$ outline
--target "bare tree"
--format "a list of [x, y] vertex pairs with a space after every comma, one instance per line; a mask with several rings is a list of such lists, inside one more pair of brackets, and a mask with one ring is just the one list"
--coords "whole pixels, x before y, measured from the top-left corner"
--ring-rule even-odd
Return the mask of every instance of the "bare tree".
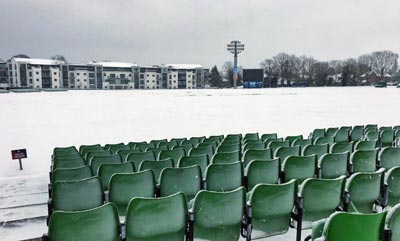
[[375, 73], [380, 75], [382, 77], [386, 74], [392, 73], [395, 71], [393, 71], [397, 66], [397, 59], [400, 57], [396, 53], [389, 51], [385, 50], [387, 51], [378, 51], [374, 52], [371, 54], [372, 62], [372, 69]]
[[66, 63], [68, 63], [65, 57], [62, 55], [56, 54], [58, 55], [56, 55], [49, 57], [53, 60], [57, 60], [62, 61]]

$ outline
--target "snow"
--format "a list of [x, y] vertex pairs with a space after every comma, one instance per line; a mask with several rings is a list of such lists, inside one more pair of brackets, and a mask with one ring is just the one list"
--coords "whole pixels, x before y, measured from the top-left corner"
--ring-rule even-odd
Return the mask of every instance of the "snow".
[[194, 64], [166, 64], [166, 66], [167, 66], [174, 69], [191, 69], [202, 68], [202, 65]]
[[[92, 64], [96, 65], [100, 65], [104, 67], [109, 67], [126, 68], [130, 68], [135, 66], [139, 66], [136, 64], [132, 63], [116, 62], [97, 62]], [[91, 64], [90, 62], [89, 64]]]
[[[392, 87], [384, 88], [362, 87], [330, 87], [326, 88], [235, 89], [191, 90], [172, 90], [80, 91], [24, 93], [6, 93], [0, 95], [0, 134], [0, 159], [1, 163], [0, 174], [0, 221], [15, 220], [23, 215], [41, 216], [47, 213], [46, 207], [48, 175], [52, 150], [55, 146], [65, 146], [98, 143], [102, 144], [179, 137], [204, 136], [233, 133], [249, 133], [253, 132], [266, 133], [276, 132], [280, 136], [303, 134], [305, 138], [315, 128], [366, 124], [370, 123], [382, 126], [399, 125], [400, 114], [396, 109], [400, 106], [399, 89]], [[32, 220], [24, 223], [18, 228], [0, 227], [1, 240], [13, 240], [40, 236], [46, 230], [45, 221]], [[19, 170], [18, 161], [12, 160], [10, 150], [27, 147], [28, 159], [23, 159], [24, 171]], [[24, 206], [29, 203], [37, 205], [27, 211]], [[276, 240], [286, 240], [279, 235]], [[289, 234], [287, 240], [294, 236]]]
[[35, 65], [58, 65], [64, 63], [63, 61], [58, 60], [46, 59], [28, 58], [15, 58], [13, 59], [17, 62], [21, 62], [30, 64]]

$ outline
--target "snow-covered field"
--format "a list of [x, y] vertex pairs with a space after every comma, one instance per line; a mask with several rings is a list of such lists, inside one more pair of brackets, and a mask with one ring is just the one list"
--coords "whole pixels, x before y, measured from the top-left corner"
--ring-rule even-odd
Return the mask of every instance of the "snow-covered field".
[[[265, 133], [276, 132], [280, 136], [302, 134], [307, 136], [314, 128], [372, 123], [382, 125], [400, 125], [400, 89], [393, 88], [355, 87], [335, 88], [290, 88], [268, 89], [183, 90], [129, 91], [82, 91], [0, 94], [0, 222], [17, 219], [22, 215], [45, 215], [47, 211], [42, 203], [47, 201], [46, 192], [51, 151], [54, 147], [98, 143], [102, 144], [179, 137], [184, 137], [220, 134], [254, 132]], [[1, 240], [14, 240], [40, 236], [46, 229], [45, 223], [31, 223], [12, 228], [0, 227]], [[23, 160], [24, 170], [19, 172], [18, 161], [11, 160], [10, 150], [27, 147], [28, 159]], [[38, 203], [37, 208], [26, 212], [23, 206], [27, 203]], [[6, 207], [18, 207], [11, 210]]]

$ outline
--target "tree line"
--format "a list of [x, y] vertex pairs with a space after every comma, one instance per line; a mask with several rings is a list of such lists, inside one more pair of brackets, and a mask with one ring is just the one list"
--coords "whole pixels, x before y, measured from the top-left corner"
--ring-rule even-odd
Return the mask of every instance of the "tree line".
[[[377, 81], [400, 81], [400, 71], [398, 63], [399, 54], [386, 50], [384, 51], [377, 51], [367, 54], [362, 55], [357, 58], [350, 58], [343, 60], [320, 61], [310, 56], [303, 55], [299, 56], [283, 53], [279, 53], [271, 58], [267, 58], [260, 63], [260, 67], [265, 71], [264, 83], [264, 87], [290, 86], [297, 84], [312, 86], [332, 86], [336, 85], [347, 86], [353, 86], [370, 84]], [[233, 68], [232, 62], [228, 61], [222, 65], [221, 71], [215, 66], [211, 69], [210, 74], [209, 82], [212, 87], [229, 87], [233, 86], [232, 82]], [[239, 81], [242, 81], [242, 66], [239, 66]]]

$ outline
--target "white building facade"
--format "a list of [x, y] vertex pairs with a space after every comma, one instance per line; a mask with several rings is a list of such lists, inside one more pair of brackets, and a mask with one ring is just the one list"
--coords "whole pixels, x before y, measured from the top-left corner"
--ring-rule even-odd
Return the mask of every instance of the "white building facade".
[[86, 64], [69, 64], [59, 60], [24, 58], [13, 58], [8, 61], [0, 64], [0, 88], [57, 89], [61, 88], [66, 89], [187, 89], [204, 88], [204, 85], [208, 70], [199, 65], [172, 64], [148, 66], [139, 66], [133, 63], [111, 62], [90, 62]]

